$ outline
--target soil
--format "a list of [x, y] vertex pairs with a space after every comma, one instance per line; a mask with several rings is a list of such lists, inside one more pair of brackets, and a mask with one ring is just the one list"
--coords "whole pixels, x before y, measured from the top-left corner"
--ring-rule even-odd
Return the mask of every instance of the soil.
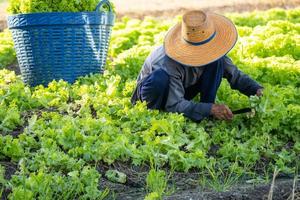
[[[240, 12], [258, 10], [264, 10], [276, 7], [285, 8], [285, 9], [294, 8], [300, 6], [300, 0], [236, 0], [212, 0], [214, 1], [208, 0], [163, 0], [165, 1], [159, 0], [111, 0], [115, 5], [118, 19], [124, 16], [143, 19], [146, 16], [150, 16], [164, 18], [169, 18], [174, 16], [179, 15], [188, 10], [195, 9], [201, 9], [220, 13], [233, 12]], [[0, 5], [0, 31], [4, 30], [7, 26], [6, 22], [7, 14], [6, 9], [8, 5], [7, 0], [4, 0]]]
[[[300, 0], [270, 0], [266, 1], [260, 0], [204, 0], [163, 0], [112, 0], [115, 4], [119, 19], [120, 17], [127, 16], [141, 19], [147, 16], [166, 18], [172, 17], [183, 13], [184, 11], [192, 9], [201, 9], [213, 11], [221, 13], [230, 12], [240, 12], [256, 10], [264, 10], [275, 7], [279, 7], [288, 9], [300, 6]], [[170, 188], [176, 188], [176, 192], [164, 198], [167, 200], [214, 200], [218, 199], [227, 200], [248, 200], [268, 199], [268, 195], [270, 190], [270, 184], [260, 184], [256, 185], [250, 184], [238, 184], [227, 191], [219, 192], [212, 191], [206, 188], [200, 187], [199, 182], [200, 174], [196, 171], [191, 171], [188, 173], [173, 173], [168, 182]], [[141, 167], [136, 167], [129, 164], [119, 163], [115, 163], [110, 166], [105, 165], [101, 163], [98, 168], [99, 172], [103, 175], [101, 179], [100, 186], [102, 188], [108, 187], [111, 191], [109, 199], [132, 200], [136, 200], [143, 199], [147, 193], [145, 179], [149, 170], [148, 166]], [[273, 199], [276, 200], [286, 199], [290, 200], [293, 189], [293, 179], [289, 178], [278, 178], [275, 183], [273, 194]], [[127, 182], [124, 184], [114, 183], [106, 179], [104, 175], [108, 169], [116, 169], [121, 172], [124, 172], [127, 176]], [[17, 169], [17, 165], [8, 160], [0, 162], [0, 164], [6, 168], [5, 178], [10, 179]], [[5, 9], [7, 3], [3, 1], [0, 5], [0, 31], [7, 27], [6, 22], [6, 15]], [[297, 183], [295, 189], [295, 200], [300, 200], [300, 183]], [[19, 75], [20, 71], [17, 63], [14, 63], [7, 68], [14, 71]], [[24, 129], [18, 128], [12, 133], [13, 137], [17, 137]], [[10, 191], [6, 190], [3, 194], [2, 199], [6, 199]], [[219, 147], [213, 147], [211, 151], [212, 155]]]
[[[182, 173], [176, 172], [169, 177], [168, 184], [168, 190], [175, 192], [165, 197], [164, 199], [169, 200], [214, 200], [218, 199], [227, 200], [255, 200], [262, 199], [260, 200], [268, 199], [268, 195], [270, 191], [270, 184], [252, 184], [238, 183], [227, 191], [219, 192], [214, 191], [211, 189], [200, 187], [199, 181], [201, 174], [195, 170], [187, 173]], [[133, 166], [128, 163], [119, 163], [117, 162], [110, 166], [103, 163], [99, 164], [98, 170], [102, 175], [100, 186], [102, 188], [110, 188], [111, 193], [109, 199], [114, 198], [118, 200], [135, 200], [144, 199], [147, 193], [145, 179], [150, 168], [147, 166], [141, 167], [143, 168]], [[275, 181], [275, 185], [273, 193], [273, 200], [290, 199], [293, 189], [293, 178], [282, 177], [284, 178], [279, 178]], [[106, 178], [104, 174], [108, 169], [115, 169], [126, 174], [127, 176], [127, 181], [125, 184], [113, 183]], [[300, 183], [297, 183], [295, 189], [295, 199], [300, 198]]]
[[[8, 180], [11, 179], [12, 175], [17, 171], [17, 166], [16, 164], [9, 161], [8, 160], [6, 161], [2, 160], [4, 161], [0, 161], [0, 165], [4, 167], [5, 169], [5, 173], [4, 178]], [[7, 189], [3, 191], [1, 199], [4, 200], [8, 199], [8, 196], [11, 191]]]
[[[152, 8], [146, 10], [140, 9], [137, 11], [133, 11], [130, 9], [119, 12], [117, 12], [117, 17], [121, 18], [125, 16], [142, 19], [146, 16], [149, 16], [163, 18], [167, 18], [174, 17], [192, 9], [201, 9], [207, 11], [211, 11], [223, 14], [230, 12], [244, 12], [256, 10], [267, 10], [273, 8], [280, 8], [289, 9], [294, 8], [300, 6], [300, 0], [291, 0], [287, 1], [283, 0], [272, 0], [268, 1], [252, 0], [231, 0], [222, 2], [217, 0], [213, 1], [215, 3], [211, 3], [207, 0], [201, 1], [203, 3], [198, 3], [200, 1], [195, 0], [189, 0], [193, 3], [182, 6], [175, 4], [170, 3], [168, 7], [163, 3], [161, 8], [151, 9]], [[173, 0], [167, 0], [168, 3]], [[227, 2], [236, 2], [231, 4]], [[179, 0], [175, 0], [173, 1], [178, 2]], [[160, 2], [165, 2], [164, 0]], [[199, 4], [194, 3], [196, 2]]]
[[[262, 185], [255, 186], [251, 185], [240, 185], [228, 191], [222, 192], [211, 192], [201, 191], [201, 188], [194, 189], [185, 191], [178, 191], [170, 196], [165, 198], [167, 200], [174, 200], [172, 199], [181, 200], [213, 200], [217, 199], [228, 200], [267, 200], [270, 190], [270, 184], [266, 184]], [[275, 183], [273, 194], [273, 200], [285, 200], [291, 198], [293, 187], [293, 180], [282, 179], [278, 179]], [[300, 199], [300, 185], [298, 184], [295, 189], [295, 199]]]
[[[197, 171], [186, 173], [175, 173], [170, 176], [168, 183], [168, 188], [169, 194], [164, 197], [165, 200], [267, 200], [270, 190], [270, 184], [252, 185], [254, 184], [237, 184], [227, 191], [219, 192], [214, 191], [211, 189], [201, 187], [198, 181], [200, 175]], [[110, 166], [106, 165], [102, 163], [98, 165], [98, 170], [102, 175], [100, 185], [101, 189], [110, 188], [110, 193], [107, 199], [126, 200], [142, 200], [147, 195], [145, 179], [149, 170], [149, 166], [139, 167], [135, 167], [126, 163], [119, 163], [117, 162]], [[294, 179], [278, 178], [275, 182], [273, 193], [273, 200], [292, 200], [293, 185]], [[125, 184], [115, 183], [108, 180], [104, 174], [109, 169], [115, 169], [126, 174], [127, 176], [127, 181]], [[8, 160], [6, 161], [0, 161], [0, 164], [5, 167], [5, 178], [10, 179], [13, 174], [17, 171], [17, 165]], [[294, 189], [294, 200], [300, 200], [300, 183], [296, 182]], [[5, 190], [1, 199], [5, 200], [11, 191], [9, 190]]]
[[[268, 195], [270, 191], [270, 184], [257, 185], [255, 186], [250, 184], [248, 185], [238, 185], [227, 191], [221, 192], [217, 192], [198, 186], [200, 184], [195, 185], [197, 181], [194, 176], [192, 179], [186, 177], [192, 177], [192, 174], [175, 174], [173, 179], [177, 179], [177, 182], [169, 181], [169, 188], [176, 187], [176, 192], [170, 195], [165, 197], [164, 199], [169, 200], [213, 200], [219, 199], [226, 200], [263, 200], [268, 199]], [[110, 197], [114, 197], [118, 200], [135, 200], [142, 199], [146, 196], [147, 192], [144, 187], [135, 186], [130, 186], [130, 184], [123, 184], [113, 183], [109, 181], [102, 177], [101, 182], [101, 188], [109, 187], [111, 192]], [[273, 200], [280, 200], [287, 199], [292, 196], [293, 184], [293, 179], [277, 179], [275, 185], [273, 193]], [[300, 200], [300, 186], [299, 183], [295, 189], [295, 196]], [[192, 183], [190, 185], [185, 183]], [[181, 186], [185, 185], [184, 188]]]
[[11, 70], [9, 71], [14, 71], [16, 75], [20, 75], [21, 74], [19, 66], [17, 61], [15, 61], [15, 62], [6, 67], [6, 69]]
[[[149, 11], [159, 11], [177, 9], [181, 8], [190, 9], [195, 9], [210, 8], [226, 6], [227, 7], [237, 8], [241, 8], [243, 4], [252, 4], [255, 8], [260, 9], [259, 5], [269, 5], [273, 7], [280, 6], [287, 6], [285, 7], [293, 6], [299, 5], [299, 0], [241, 0], [212, 0], [214, 1], [206, 0], [200, 0], [202, 1], [196, 0], [163, 0], [165, 1], [157, 0], [126, 0], [128, 1], [120, 0], [110, 0], [115, 6], [118, 13], [135, 12], [146, 13]], [[236, 8], [235, 11], [239, 11]], [[246, 7], [242, 9], [247, 9]]]
[[[20, 134], [22, 134], [24, 130], [24, 127], [17, 127], [17, 128], [13, 130], [13, 131], [8, 134], [11, 135], [13, 138], [17, 138]], [[3, 133], [1, 131], [0, 135], [7, 136], [5, 135], [9, 135], [5, 133]]]

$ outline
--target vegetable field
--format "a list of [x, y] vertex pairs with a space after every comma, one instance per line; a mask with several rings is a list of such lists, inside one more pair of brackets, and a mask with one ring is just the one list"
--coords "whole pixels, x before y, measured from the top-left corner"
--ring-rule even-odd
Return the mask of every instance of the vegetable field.
[[[238, 183], [258, 184], [271, 182], [274, 173], [281, 177], [297, 178], [299, 172], [300, 152], [300, 9], [283, 10], [275, 9], [269, 11], [227, 15], [238, 26], [239, 40], [234, 49], [228, 54], [239, 68], [265, 87], [263, 98], [253, 97], [249, 98], [230, 88], [229, 84], [224, 80], [218, 93], [217, 101], [226, 104], [233, 110], [251, 106], [255, 109], [255, 114], [236, 115], [232, 122], [219, 121], [211, 119], [197, 124], [185, 118], [181, 115], [147, 110], [145, 103], [140, 102], [135, 106], [131, 106], [130, 99], [136, 83], [137, 76], [146, 57], [157, 46], [161, 45], [167, 30], [177, 21], [148, 18], [141, 20], [124, 18], [116, 23], [112, 35], [108, 61], [105, 74], [82, 77], [74, 84], [69, 84], [63, 81], [54, 81], [46, 87], [40, 86], [33, 88], [26, 86], [15, 72], [4, 69], [16, 60], [11, 37], [8, 29], [0, 34], [0, 102], [0, 193], [4, 198], [17, 199], [125, 199], [126, 191], [121, 191], [117, 188], [135, 188], [142, 195], [134, 199], [161, 199], [189, 185], [177, 180], [178, 173], [192, 180], [193, 186], [216, 191], [226, 191]], [[293, 195], [300, 195], [299, 189]], [[286, 194], [286, 200], [293, 192]]]

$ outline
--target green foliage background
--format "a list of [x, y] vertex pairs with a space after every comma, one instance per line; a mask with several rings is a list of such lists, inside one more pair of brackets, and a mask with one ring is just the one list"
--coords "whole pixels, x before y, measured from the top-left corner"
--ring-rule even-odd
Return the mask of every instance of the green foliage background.
[[[262, 99], [254, 97], [248, 98], [231, 89], [225, 80], [219, 89], [217, 102], [227, 104], [233, 110], [251, 105], [256, 110], [256, 115], [239, 115], [230, 123], [219, 121], [206, 120], [198, 124], [194, 123], [178, 114], [147, 110], [143, 102], [134, 107], [130, 103], [130, 97], [136, 84], [135, 80], [146, 57], [156, 46], [161, 45], [167, 31], [177, 20], [164, 21], [148, 18], [141, 20], [124, 18], [115, 25], [112, 37], [107, 67], [105, 74], [82, 77], [74, 84], [69, 84], [63, 81], [54, 81], [46, 87], [40, 86], [29, 88], [14, 72], [4, 69], [0, 71], [0, 160], [14, 162], [17, 166], [17, 171], [10, 180], [2, 181], [1, 186], [12, 190], [9, 199], [35, 199], [41, 195], [47, 199], [63, 198], [100, 199], [107, 195], [107, 190], [98, 187], [101, 174], [95, 169], [102, 164], [108, 165], [117, 162], [127, 162], [139, 166], [152, 164], [161, 169], [168, 168], [177, 171], [187, 171], [196, 169], [209, 179], [212, 174], [219, 174], [221, 180], [229, 173], [243, 181], [251, 179], [267, 179], [277, 167], [283, 175], [293, 175], [299, 163], [300, 147], [300, 63], [299, 59], [300, 45], [300, 9], [285, 10], [274, 9], [269, 11], [227, 15], [237, 24], [239, 40], [236, 46], [229, 54], [240, 69], [265, 86], [265, 93]], [[9, 32], [0, 33], [0, 62], [3, 68], [15, 60], [15, 54]], [[151, 194], [159, 196], [156, 190]], [[17, 137], [12, 134], [19, 131]]]

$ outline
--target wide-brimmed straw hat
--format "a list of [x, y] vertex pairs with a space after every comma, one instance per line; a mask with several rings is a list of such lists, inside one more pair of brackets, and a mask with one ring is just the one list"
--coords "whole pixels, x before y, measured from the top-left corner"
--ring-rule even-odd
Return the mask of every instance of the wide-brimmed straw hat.
[[190, 11], [184, 14], [183, 17], [182, 22], [177, 24], [169, 30], [165, 38], [164, 45], [166, 53], [169, 57], [178, 62], [185, 65], [197, 67], [209, 64], [217, 60], [228, 53], [235, 45], [238, 36], [237, 31], [233, 23], [227, 18], [221, 15], [209, 12], [204, 12], [199, 10], [197, 11]]

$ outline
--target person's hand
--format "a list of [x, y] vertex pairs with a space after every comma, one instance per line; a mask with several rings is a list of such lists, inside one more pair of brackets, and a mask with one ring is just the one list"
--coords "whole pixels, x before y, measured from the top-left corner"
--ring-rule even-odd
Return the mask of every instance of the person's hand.
[[211, 110], [211, 114], [216, 118], [220, 120], [232, 120], [233, 116], [233, 115], [232, 111], [227, 107], [229, 106], [217, 104], [213, 104]]
[[263, 89], [258, 89], [256, 93], [256, 96], [260, 97], [263, 96]]

